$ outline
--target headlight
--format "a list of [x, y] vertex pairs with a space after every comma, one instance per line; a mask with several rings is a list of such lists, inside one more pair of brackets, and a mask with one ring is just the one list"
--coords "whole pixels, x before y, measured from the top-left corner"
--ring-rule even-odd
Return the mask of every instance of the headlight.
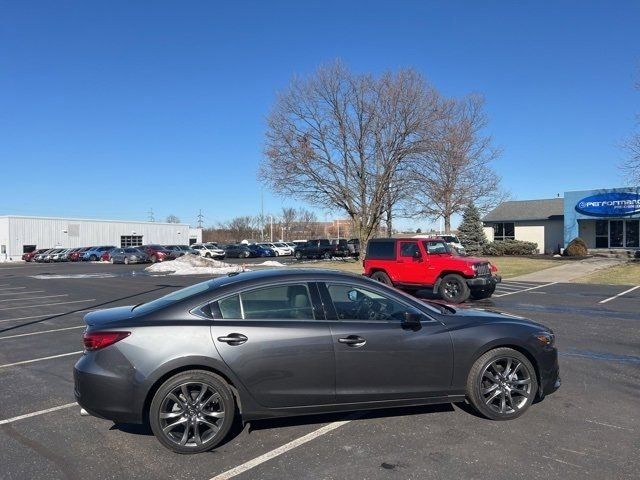
[[555, 335], [551, 332], [540, 332], [535, 334], [534, 335], [534, 336], [542, 345], [547, 346], [553, 346], [555, 343]]

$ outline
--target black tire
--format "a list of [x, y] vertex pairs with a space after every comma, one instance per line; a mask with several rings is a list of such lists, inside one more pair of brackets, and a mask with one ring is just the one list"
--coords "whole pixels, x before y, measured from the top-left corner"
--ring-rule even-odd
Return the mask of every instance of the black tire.
[[113, 257], [110, 257], [109, 261], [111, 264], [115, 264], [116, 263]]
[[393, 283], [390, 278], [386, 273], [381, 271], [376, 271], [378, 272], [374, 272], [371, 276], [372, 279], [389, 286], [393, 286]]
[[211, 254], [207, 252], [205, 255], [205, 258], [211, 258]]
[[461, 303], [465, 301], [469, 298], [470, 292], [468, 285], [462, 276], [455, 274], [448, 274], [443, 277], [438, 288], [438, 293], [442, 299], [450, 303]]
[[294, 255], [294, 256], [298, 261], [303, 259], [303, 257], [302, 252], [298, 251], [296, 251]]
[[150, 258], [150, 262], [155, 264], [157, 261], [157, 257], [156, 255], [152, 255]]
[[[536, 396], [538, 385], [535, 369], [525, 355], [511, 348], [502, 347], [488, 351], [476, 360], [471, 369], [467, 380], [466, 391], [467, 397], [476, 411], [485, 417], [492, 420], [508, 420], [516, 418], [523, 414], [533, 402]], [[505, 370], [499, 372], [501, 364]], [[509, 361], [509, 370], [507, 370], [507, 361]], [[530, 383], [523, 384], [526, 380]]]
[[125, 256], [123, 262], [126, 266], [127, 265], [130, 263], [129, 258]]
[[322, 258], [326, 260], [330, 260], [332, 259], [332, 255], [331, 252], [326, 251], [322, 256]]
[[90, 257], [90, 261], [97, 261], [97, 256], [93, 254]]
[[486, 289], [472, 289], [470, 292], [470, 297], [475, 300], [479, 300], [486, 299], [491, 297], [495, 291], [495, 285]]
[[[236, 410], [234, 397], [226, 381], [214, 373], [202, 370], [190, 370], [173, 376], [163, 383], [154, 395], [149, 411], [149, 422], [154, 435], [163, 446], [179, 454], [188, 454], [199, 453], [212, 449], [220, 443], [228, 433], [233, 423]], [[197, 402], [203, 384], [208, 387], [203, 395], [205, 403]], [[170, 395], [177, 390], [184, 393], [183, 386], [191, 397], [185, 402], [184, 394]], [[171, 425], [176, 425], [175, 429], [165, 430], [173, 418], [179, 419]], [[172, 416], [168, 419], [160, 417], [163, 412]], [[196, 430], [200, 439], [199, 445], [196, 439]], [[223, 413], [222, 419], [213, 415]], [[181, 403], [176, 402], [171, 398], [177, 398]], [[186, 443], [181, 445], [181, 440]]]

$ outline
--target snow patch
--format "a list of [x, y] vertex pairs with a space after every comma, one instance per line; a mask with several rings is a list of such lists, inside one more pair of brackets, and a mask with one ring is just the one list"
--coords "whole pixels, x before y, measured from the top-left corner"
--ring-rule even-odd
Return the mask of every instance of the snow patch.
[[168, 261], [154, 264], [145, 268], [145, 271], [151, 273], [163, 273], [175, 275], [196, 275], [200, 274], [215, 275], [221, 275], [243, 271], [242, 265], [234, 265], [224, 262], [194, 255], [184, 255], [172, 261]]
[[255, 264], [251, 264], [254, 266], [260, 266], [279, 267], [286, 267], [286, 265], [281, 263], [281, 262], [269, 260], [261, 263]]

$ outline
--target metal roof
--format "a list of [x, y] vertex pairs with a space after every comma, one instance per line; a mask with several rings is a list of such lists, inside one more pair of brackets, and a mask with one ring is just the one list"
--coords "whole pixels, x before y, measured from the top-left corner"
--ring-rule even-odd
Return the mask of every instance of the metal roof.
[[559, 219], [564, 217], [564, 198], [554, 198], [552, 199], [512, 201], [507, 201], [500, 204], [493, 210], [486, 215], [482, 220], [486, 222], [515, 221]]

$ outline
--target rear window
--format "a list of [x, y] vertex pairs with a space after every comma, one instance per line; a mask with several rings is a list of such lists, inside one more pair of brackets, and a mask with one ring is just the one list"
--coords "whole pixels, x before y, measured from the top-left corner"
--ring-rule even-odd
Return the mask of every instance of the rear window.
[[366, 259], [395, 259], [395, 241], [374, 241], [368, 243], [367, 250]]
[[182, 300], [209, 290], [211, 286], [208, 282], [203, 282], [176, 291], [152, 301], [135, 307], [135, 312], [141, 314], [145, 314], [171, 305]]

